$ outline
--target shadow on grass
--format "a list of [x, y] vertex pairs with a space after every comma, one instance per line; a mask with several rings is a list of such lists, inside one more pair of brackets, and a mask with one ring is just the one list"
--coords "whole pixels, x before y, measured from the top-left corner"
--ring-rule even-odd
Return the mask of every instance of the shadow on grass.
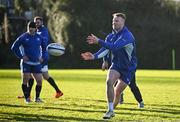
[[88, 119], [76, 117], [65, 117], [61, 116], [45, 115], [36, 115], [32, 114], [16, 113], [9, 113], [11, 112], [6, 113], [4, 112], [0, 112], [0, 116], [1, 115], [3, 116], [3, 120], [9, 120], [24, 121], [53, 121], [51, 120], [56, 121], [91, 121], [100, 122], [104, 120], [92, 119]]
[[164, 115], [163, 113], [153, 114], [152, 112], [152, 114], [144, 112], [145, 113], [136, 113], [132, 112], [134, 113], [130, 112], [132, 113], [128, 112], [115, 112], [116, 114], [123, 115], [134, 116], [138, 115], [136, 116], [145, 116], [149, 118], [150, 117], [152, 117], [154, 120], [156, 117], [159, 118], [167, 119], [165, 118], [170, 119], [175, 119], [180, 120], [180, 117], [176, 116], [168, 115]]
[[108, 103], [107, 102], [106, 100], [95, 99], [85, 98], [73, 98], [74, 100], [78, 100], [91, 101], [104, 103]]
[[[10, 104], [0, 104], [1, 107], [12, 107], [16, 109], [17, 108], [37, 108], [53, 110], [62, 110], [66, 111], [75, 112], [86, 113], [84, 112], [91, 113], [99, 113], [103, 114], [104, 113], [106, 109], [106, 105], [97, 105], [100, 104], [103, 104], [107, 101], [101, 100], [97, 100], [76, 98], [77, 102], [75, 102], [71, 104], [65, 104], [61, 105], [60, 103], [60, 107], [54, 104], [46, 106], [46, 104], [41, 104], [41, 106], [38, 105], [33, 103], [32, 104], [24, 105], [20, 105], [14, 104], [16, 105]], [[123, 108], [125, 107], [120, 108], [121, 106], [116, 109], [116, 113], [122, 115], [120, 114], [131, 116], [141, 116], [159, 118], [159, 117], [165, 119], [180, 119], [180, 110], [179, 111], [180, 107], [179, 105], [167, 105], [149, 104], [145, 104], [145, 108], [141, 109], [137, 108]], [[95, 119], [88, 119], [77, 117], [67, 117], [61, 116], [41, 115], [28, 114], [20, 113], [12, 113], [0, 111], [0, 118], [2, 118], [6, 120], [13, 120], [22, 121], [26, 120], [31, 121], [35, 121], [54, 120], [69, 120], [69, 121], [73, 120], [80, 121], [101, 121], [103, 120]], [[78, 101], [83, 101], [81, 100], [88, 101], [93, 101], [97, 102], [98, 104], [90, 104], [91, 105], [85, 104], [78, 104]], [[138, 105], [134, 103], [126, 103], [123, 105], [127, 106], [125, 105]], [[125, 110], [126, 111], [121, 111], [121, 110]], [[136, 113], [136, 112], [140, 112], [141, 113]], [[126, 112], [129, 111], [131, 112]]]
[[[153, 106], [162, 107], [166, 107], [175, 108], [175, 107], [180, 109], [180, 105], [176, 105], [170, 104], [172, 105], [160, 104], [147, 104], [145, 103], [146, 106]], [[124, 104], [131, 105], [138, 105], [135, 103], [126, 103]]]
[[[85, 107], [97, 109], [106, 109], [107, 108], [106, 104], [107, 106], [107, 101], [103, 100], [96, 99], [84, 98], [73, 98], [73, 102], [74, 101], [76, 102], [71, 103], [71, 107], [72, 106], [78, 107], [76, 106]], [[81, 104], [80, 106], [78, 101], [84, 101], [84, 103], [87, 103], [85, 104]], [[65, 100], [69, 100], [71, 99], [67, 99]], [[93, 101], [93, 105], [92, 103]], [[88, 104], [89, 103], [91, 104]]]
[[[75, 105], [76, 107], [76, 108], [72, 106], [69, 108], [68, 105], [64, 107], [60, 107], [54, 106], [55, 107], [47, 106], [36, 106], [37, 104], [36, 105], [34, 104], [20, 105], [5, 104], [0, 104], [0, 106], [8, 107], [21, 108], [33, 108], [31, 109], [35, 108], [48, 109], [54, 110], [52, 109], [57, 110], [62, 110], [69, 111], [80, 112], [84, 112], [82, 113], [87, 112], [91, 113], [89, 112], [93, 113], [95, 112], [104, 113], [105, 111], [106, 110], [101, 110], [95, 109], [97, 110], [93, 110], [87, 109], [91, 107], [92, 106], [84, 106], [86, 107], [82, 106], [78, 105], [80, 106]], [[85, 108], [77, 109], [78, 106], [78, 108], [83, 107]]]
[[[145, 104], [145, 108], [119, 108], [118, 106], [117, 111], [118, 109], [123, 110], [135, 111], [139, 112], [138, 111], [142, 113], [135, 114], [137, 113], [132, 112], [134, 113], [130, 112], [132, 113], [125, 112], [127, 113], [121, 112], [115, 112], [121, 114], [136, 115], [140, 115], [150, 117], [150, 116], [153, 117], [169, 118], [175, 118], [180, 119], [180, 116], [172, 116], [172, 114], [175, 115], [180, 115], [179, 105], [165, 105], [149, 104]], [[130, 103], [125, 103], [125, 105], [136, 105], [138, 104]], [[177, 107], [178, 107], [178, 109], [174, 108]], [[169, 114], [170, 115], [165, 115], [165, 114]]]

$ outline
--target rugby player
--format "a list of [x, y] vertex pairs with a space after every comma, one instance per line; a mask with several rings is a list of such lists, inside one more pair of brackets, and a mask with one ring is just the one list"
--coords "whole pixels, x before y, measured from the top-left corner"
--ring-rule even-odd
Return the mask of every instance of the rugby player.
[[32, 76], [31, 76], [32, 74], [37, 83], [35, 91], [36, 91], [35, 103], [36, 102], [44, 102], [40, 99], [40, 95], [42, 87], [42, 74], [41, 70], [42, 66], [41, 64], [42, 62], [47, 60], [48, 59], [48, 55], [46, 49], [46, 39], [36, 33], [36, 24], [32, 21], [30, 21], [27, 26], [27, 32], [26, 32], [19, 36], [13, 44], [11, 48], [12, 52], [20, 59], [22, 60], [21, 62], [22, 80], [22, 90], [25, 98], [25, 102], [28, 103], [32, 102], [30, 98], [29, 89], [29, 88], [27, 85], [29, 81]]
[[[106, 85], [108, 109], [106, 113], [104, 114], [103, 119], [109, 119], [115, 116], [114, 109], [117, 105], [119, 102], [120, 96], [123, 91], [131, 82], [134, 75], [135, 75], [137, 64], [136, 50], [135, 39], [133, 35], [128, 29], [125, 25], [126, 15], [122, 13], [114, 13], [113, 16], [112, 23], [112, 27], [113, 31], [106, 37], [105, 41], [99, 38], [92, 34], [87, 37], [87, 42], [90, 44], [98, 44], [102, 47], [97, 53], [93, 54], [90, 52], [86, 52], [81, 54], [82, 58], [85, 60], [92, 60], [97, 59], [103, 57], [110, 51], [111, 51], [113, 55], [112, 62], [107, 74]], [[114, 85], [117, 80], [118, 82], [115, 88], [114, 89]]]

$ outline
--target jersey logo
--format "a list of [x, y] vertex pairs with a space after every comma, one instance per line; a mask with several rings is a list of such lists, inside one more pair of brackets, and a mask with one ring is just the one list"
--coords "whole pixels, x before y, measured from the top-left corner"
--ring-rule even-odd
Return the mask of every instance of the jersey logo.
[[37, 41], [40, 41], [40, 38], [37, 38]]
[[25, 42], [28, 43], [30, 39], [28, 37], [27, 39], [26, 37]]
[[41, 35], [41, 32], [37, 32], [38, 35]]

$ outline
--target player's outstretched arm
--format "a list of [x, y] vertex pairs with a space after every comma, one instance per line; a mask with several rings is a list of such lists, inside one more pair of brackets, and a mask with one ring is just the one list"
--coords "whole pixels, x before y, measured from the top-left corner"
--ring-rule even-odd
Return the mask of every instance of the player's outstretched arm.
[[90, 44], [98, 44], [98, 39], [95, 35], [91, 34], [92, 35], [89, 35], [86, 39], [89, 45]]
[[94, 60], [95, 57], [94, 56], [91, 52], [84, 52], [86, 53], [81, 53], [81, 57], [85, 60]]

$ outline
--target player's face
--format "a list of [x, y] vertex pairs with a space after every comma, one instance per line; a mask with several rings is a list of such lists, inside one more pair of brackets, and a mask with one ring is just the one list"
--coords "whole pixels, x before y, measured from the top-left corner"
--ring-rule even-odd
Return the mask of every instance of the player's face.
[[121, 17], [119, 17], [115, 16], [114, 18], [113, 16], [112, 23], [112, 28], [117, 31], [121, 30], [123, 28], [125, 20]]
[[36, 32], [36, 28], [30, 28], [32, 27], [28, 28], [28, 30], [29, 34], [34, 35]]
[[41, 26], [42, 26], [43, 22], [39, 19], [36, 19], [35, 21], [37, 29], [38, 28]]

